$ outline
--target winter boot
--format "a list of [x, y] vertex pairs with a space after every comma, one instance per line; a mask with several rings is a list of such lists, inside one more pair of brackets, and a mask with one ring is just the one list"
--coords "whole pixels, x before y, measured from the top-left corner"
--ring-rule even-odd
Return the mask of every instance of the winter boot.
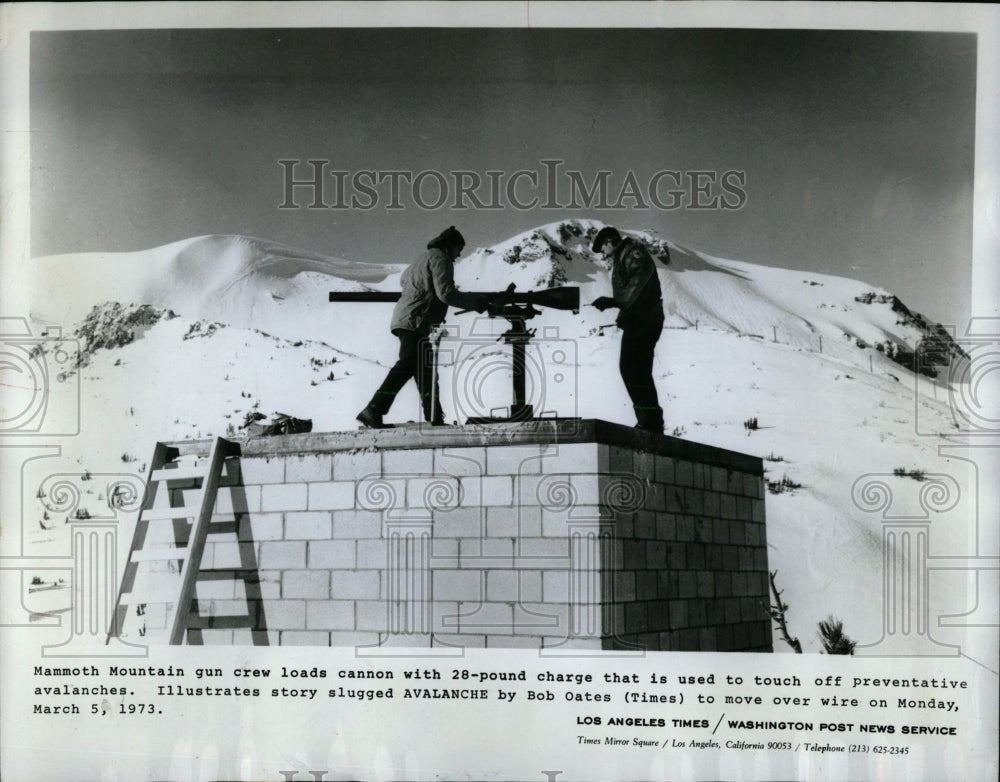
[[365, 427], [378, 429], [387, 427], [383, 422], [383, 414], [369, 404], [356, 416], [356, 420], [362, 423]]

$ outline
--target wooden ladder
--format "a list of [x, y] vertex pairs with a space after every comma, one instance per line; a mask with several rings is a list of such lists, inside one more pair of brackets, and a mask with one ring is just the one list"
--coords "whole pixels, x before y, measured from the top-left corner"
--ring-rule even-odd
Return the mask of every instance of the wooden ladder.
[[[250, 628], [254, 645], [266, 645], [268, 641], [264, 622], [258, 574], [248, 515], [235, 510], [233, 522], [213, 522], [212, 518], [223, 473], [228, 461], [234, 468], [238, 463], [240, 449], [237, 443], [221, 438], [215, 438], [206, 466], [186, 467], [177, 463], [179, 450], [158, 441], [150, 465], [150, 474], [119, 591], [108, 639], [120, 636], [131, 605], [140, 615], [150, 603], [168, 605], [166, 626], [170, 644], [202, 644], [202, 629]], [[198, 581], [243, 581], [245, 611], [239, 615], [201, 616], [195, 591]], [[210, 533], [236, 533], [241, 563], [239, 568], [202, 569], [202, 559]], [[179, 587], [157, 590], [135, 588], [141, 564], [171, 561], [179, 563]], [[173, 545], [146, 546], [151, 525], [161, 526], [167, 522], [173, 524]], [[192, 504], [185, 504], [185, 490], [195, 492]]]

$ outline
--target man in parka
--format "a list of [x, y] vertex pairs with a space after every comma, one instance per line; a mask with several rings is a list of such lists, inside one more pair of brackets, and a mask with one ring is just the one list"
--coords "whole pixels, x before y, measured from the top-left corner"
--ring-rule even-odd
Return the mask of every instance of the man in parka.
[[663, 330], [664, 318], [660, 284], [653, 259], [641, 243], [630, 237], [623, 238], [615, 228], [607, 226], [599, 231], [592, 244], [593, 253], [601, 252], [612, 264], [612, 297], [601, 296], [592, 303], [601, 311], [611, 307], [618, 307], [620, 311], [615, 323], [622, 329], [619, 367], [620, 373], [632, 402], [638, 423], [636, 428], [662, 434], [664, 426], [663, 411], [659, 404], [652, 373], [655, 346]]
[[433, 327], [444, 321], [449, 305], [484, 312], [490, 300], [484, 294], [461, 292], [454, 286], [453, 265], [466, 244], [461, 233], [452, 226], [427, 243], [427, 250], [404, 271], [400, 279], [401, 295], [394, 308], [390, 328], [400, 341], [399, 357], [368, 404], [356, 417], [366, 427], [383, 428], [383, 417], [389, 410], [398, 392], [412, 376], [416, 381], [421, 401], [424, 420], [434, 425], [442, 425], [444, 421], [435, 375], [433, 347], [428, 336]]

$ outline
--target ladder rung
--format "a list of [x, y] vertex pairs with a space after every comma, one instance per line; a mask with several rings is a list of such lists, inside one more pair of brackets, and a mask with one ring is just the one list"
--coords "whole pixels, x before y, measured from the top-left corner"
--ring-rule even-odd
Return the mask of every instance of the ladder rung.
[[256, 577], [258, 573], [257, 569], [249, 568], [231, 568], [227, 569], [200, 569], [197, 574], [197, 580], [202, 581], [234, 580], [247, 580], [248, 577]]
[[178, 589], [139, 592], [123, 593], [119, 602], [122, 605], [158, 604], [163, 603], [175, 603], [178, 598]]
[[150, 481], [173, 481], [203, 479], [206, 477], [206, 468], [196, 468], [191, 467], [185, 468], [161, 469], [153, 471], [150, 476]]
[[191, 614], [188, 618], [187, 625], [187, 629], [223, 629], [252, 628], [256, 626], [256, 617], [249, 615], [211, 616], [203, 616]]
[[194, 517], [198, 512], [198, 507], [193, 507], [180, 506], [172, 508], [153, 508], [141, 510], [140, 518], [145, 521], [159, 521]]
[[187, 548], [153, 548], [133, 551], [131, 554], [131, 562], [137, 562], [176, 560], [186, 560], [188, 556], [189, 552]]

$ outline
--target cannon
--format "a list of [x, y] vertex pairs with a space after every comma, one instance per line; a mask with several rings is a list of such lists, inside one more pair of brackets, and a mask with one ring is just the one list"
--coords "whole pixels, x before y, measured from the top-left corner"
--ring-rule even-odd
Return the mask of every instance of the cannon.
[[[533, 310], [535, 306], [572, 311], [575, 315], [580, 310], [580, 295], [578, 287], [557, 287], [537, 291], [517, 292], [512, 284], [503, 292], [486, 292], [500, 317], [505, 317], [500, 310], [504, 308], [523, 307]], [[365, 291], [363, 292], [329, 292], [329, 302], [368, 303], [395, 303], [402, 295], [396, 291]], [[537, 310], [532, 314], [538, 314]]]
[[[524, 292], [517, 291], [512, 283], [505, 291], [486, 293], [490, 301], [485, 314], [492, 318], [501, 317], [510, 322], [510, 328], [497, 339], [512, 346], [512, 400], [509, 417], [474, 417], [467, 420], [469, 424], [516, 422], [531, 420], [534, 414], [533, 406], [526, 401], [526, 376], [525, 350], [536, 329], [527, 329], [526, 321], [540, 314], [539, 307], [570, 311], [577, 315], [580, 308], [580, 291], [578, 287], [560, 287]], [[400, 298], [400, 292], [373, 291], [369, 292], [329, 292], [329, 302], [375, 302], [392, 303]]]

